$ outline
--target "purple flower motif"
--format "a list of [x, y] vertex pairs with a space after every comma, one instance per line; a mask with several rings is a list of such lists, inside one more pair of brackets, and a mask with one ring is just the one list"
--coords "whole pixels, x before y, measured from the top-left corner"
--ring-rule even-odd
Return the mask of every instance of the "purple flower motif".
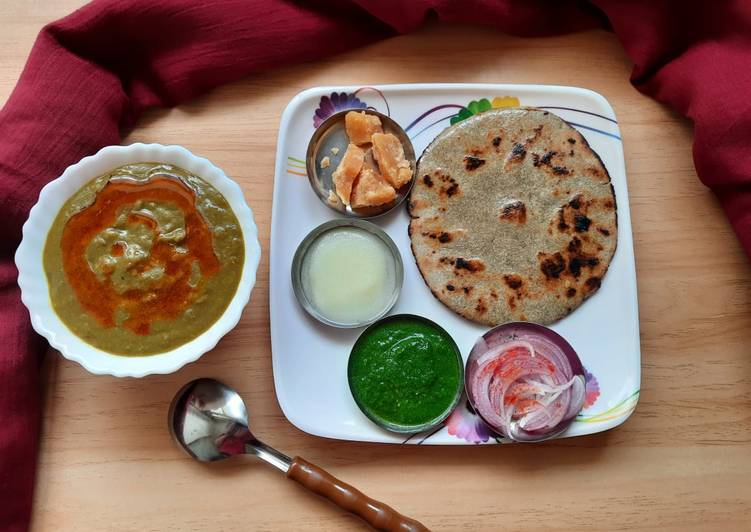
[[600, 395], [599, 383], [594, 375], [584, 368], [585, 383], [585, 397], [582, 410], [592, 406]]
[[313, 116], [313, 125], [317, 129], [324, 120], [336, 112], [348, 109], [358, 109], [365, 108], [368, 106], [352, 93], [338, 92], [334, 92], [329, 96], [322, 96], [320, 100], [319, 106], [316, 110]]
[[447, 419], [445, 423], [449, 434], [464, 439], [469, 442], [477, 444], [488, 441], [492, 432], [490, 429], [474, 411], [468, 401], [464, 400], [460, 404], [451, 414]]

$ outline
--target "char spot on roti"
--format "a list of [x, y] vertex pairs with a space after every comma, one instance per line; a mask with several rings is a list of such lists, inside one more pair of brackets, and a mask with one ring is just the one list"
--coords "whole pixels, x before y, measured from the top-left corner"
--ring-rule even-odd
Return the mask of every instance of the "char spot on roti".
[[427, 237], [438, 241], [439, 243], [444, 244], [451, 242], [453, 238], [451, 234], [447, 232], [437, 232], [429, 233], [431, 232], [426, 232], [422, 235]]
[[513, 289], [517, 289], [521, 287], [523, 283], [522, 278], [518, 275], [503, 275], [504, 280], [509, 287]]
[[420, 272], [435, 296], [458, 314], [483, 324], [492, 325], [514, 320], [527, 320], [549, 325], [573, 311], [599, 288], [617, 246], [616, 201], [606, 168], [579, 132], [555, 115], [532, 108], [492, 109], [471, 117], [443, 131], [425, 151], [418, 164], [419, 176], [408, 203], [412, 249]]
[[581, 214], [576, 214], [574, 217], [574, 227], [576, 232], [584, 232], [588, 231], [591, 224], [591, 220], [585, 215]]
[[560, 252], [557, 252], [551, 255], [543, 253], [538, 254], [540, 261], [540, 268], [547, 279], [559, 278], [561, 273], [563, 273], [566, 267], [565, 260]]
[[526, 207], [523, 202], [517, 200], [515, 201], [511, 201], [503, 205], [500, 218], [505, 221], [509, 221], [520, 224], [525, 223], [527, 218]]
[[526, 150], [522, 144], [516, 143], [513, 147], [510, 155], [509, 160], [523, 160], [526, 154]]
[[474, 155], [469, 155], [464, 158], [465, 164], [465, 168], [469, 171], [475, 170], [481, 166], [485, 164], [485, 160], [482, 159]]
[[473, 273], [481, 271], [485, 269], [485, 265], [483, 261], [479, 259], [471, 259], [467, 260], [461, 257], [457, 257], [454, 264], [456, 271], [466, 270], [467, 271]]
[[592, 291], [596, 290], [600, 287], [601, 283], [601, 279], [598, 277], [593, 276], [588, 279], [585, 283], [585, 287]]

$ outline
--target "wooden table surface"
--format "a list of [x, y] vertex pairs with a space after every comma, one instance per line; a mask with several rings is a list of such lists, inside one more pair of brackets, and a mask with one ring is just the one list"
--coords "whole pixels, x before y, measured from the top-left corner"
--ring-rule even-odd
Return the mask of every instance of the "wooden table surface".
[[[359, 521], [307, 493], [264, 464], [242, 459], [206, 466], [193, 462], [178, 451], [167, 434], [165, 416], [171, 396], [186, 381], [201, 376], [219, 377], [238, 389], [248, 402], [256, 435], [290, 454], [300, 454], [437, 530], [560, 529], [745, 529], [751, 516], [751, 270], [715, 198], [697, 179], [691, 160], [691, 124], [636, 91], [628, 82], [631, 65], [612, 34], [600, 31], [535, 40], [511, 38], [487, 29], [430, 25], [416, 32], [333, 58], [249, 77], [178, 109], [150, 111], [123, 142], [146, 141], [180, 144], [216, 163], [241, 184], [258, 223], [263, 252], [257, 285], [240, 325], [212, 352], [174, 374], [136, 380], [94, 376], [52, 352], [45, 361], [44, 418], [33, 524], [33, 530], [107, 531], [364, 529]], [[309, 86], [433, 81], [560, 84], [587, 87], [603, 94], [615, 108], [624, 140], [638, 274], [643, 372], [641, 400], [634, 415], [622, 426], [606, 433], [531, 446], [416, 447], [337, 442], [306, 435], [287, 423], [275, 398], [271, 368], [268, 310], [268, 250], [276, 139], [281, 111], [293, 95]], [[73, 11], [81, 0], [0, 1], [0, 103], [10, 94], [41, 25]]]

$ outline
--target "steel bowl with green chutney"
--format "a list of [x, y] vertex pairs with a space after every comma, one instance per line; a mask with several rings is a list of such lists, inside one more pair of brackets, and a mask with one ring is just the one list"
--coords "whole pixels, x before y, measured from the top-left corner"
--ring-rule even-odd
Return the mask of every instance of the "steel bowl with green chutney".
[[373, 422], [385, 429], [401, 433], [415, 433], [425, 431], [442, 423], [458, 404], [463, 389], [464, 375], [464, 364], [456, 343], [444, 329], [429, 319], [409, 314], [400, 314], [384, 318], [371, 325], [361, 334], [351, 350], [348, 365], [348, 380], [351, 393], [360, 410]]

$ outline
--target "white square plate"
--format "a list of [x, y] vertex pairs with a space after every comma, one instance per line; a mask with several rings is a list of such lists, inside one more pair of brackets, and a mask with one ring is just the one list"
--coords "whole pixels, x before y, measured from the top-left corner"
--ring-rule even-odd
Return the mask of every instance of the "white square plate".
[[[319, 201], [308, 182], [303, 161], [309, 140], [317, 124], [332, 112], [351, 107], [371, 107], [393, 118], [406, 129], [419, 155], [433, 138], [454, 120], [494, 107], [525, 105], [548, 109], [576, 127], [602, 159], [610, 173], [618, 204], [618, 247], [599, 292], [570, 315], [551, 326], [575, 347], [588, 373], [586, 407], [562, 437], [582, 435], [607, 430], [624, 422], [637, 405], [640, 383], [640, 348], [636, 280], [627, 186], [621, 137], [612, 107], [601, 95], [586, 89], [559, 86], [460, 84], [415, 84], [372, 87], [324, 87], [308, 89], [294, 97], [282, 115], [278, 142], [272, 216], [270, 264], [270, 313], [273, 368], [276, 391], [281, 408], [291, 423], [307, 433], [330, 438], [391, 443], [463, 444], [502, 441], [490, 434], [477, 416], [467, 409], [465, 399], [443, 427], [429, 433], [408, 436], [389, 433], [370, 422], [358, 409], [350, 393], [346, 373], [349, 351], [362, 329], [336, 329], [316, 322], [298, 305], [291, 286], [290, 269], [295, 248], [312, 228], [338, 215]], [[465, 359], [477, 338], [488, 329], [459, 317], [434, 298], [422, 280], [410, 250], [406, 207], [376, 220], [400, 248], [405, 267], [403, 291], [392, 312], [423, 315], [439, 323], [454, 337]]]

